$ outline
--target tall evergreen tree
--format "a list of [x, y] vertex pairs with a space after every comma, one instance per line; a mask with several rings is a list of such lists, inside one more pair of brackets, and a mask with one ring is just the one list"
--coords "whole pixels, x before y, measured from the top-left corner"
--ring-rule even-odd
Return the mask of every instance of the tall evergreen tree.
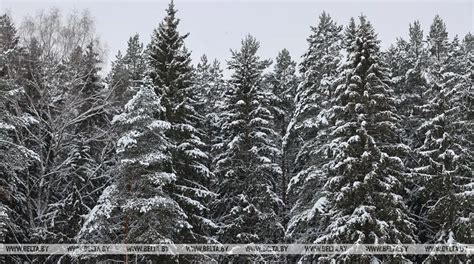
[[[416, 21], [409, 25], [409, 40], [398, 39], [396, 45], [390, 48], [385, 57], [388, 64], [392, 70], [392, 85], [396, 96], [398, 100], [397, 108], [399, 113], [402, 118], [402, 126], [404, 130], [403, 138], [405, 143], [411, 147], [413, 147], [418, 144], [419, 139], [415, 137], [415, 131], [423, 121], [423, 117], [421, 113], [421, 106], [426, 103], [427, 98], [425, 94], [429, 86], [429, 78], [428, 51], [424, 44], [423, 37], [423, 33], [420, 22]], [[406, 164], [412, 166], [412, 160]]]
[[283, 237], [283, 229], [278, 212], [282, 209], [283, 203], [276, 193], [277, 179], [281, 173], [281, 167], [270, 159], [280, 152], [273, 139], [277, 134], [272, 127], [272, 117], [262, 84], [262, 71], [269, 65], [269, 61], [262, 60], [256, 55], [260, 44], [251, 36], [247, 36], [242, 42], [240, 50], [232, 51], [232, 58], [229, 62], [229, 69], [233, 71], [226, 96], [226, 105], [224, 113], [224, 120], [223, 131], [225, 139], [224, 144], [224, 150], [217, 158], [217, 171], [219, 178], [218, 192], [219, 196], [214, 203], [213, 210], [221, 226], [219, 233], [219, 238], [222, 243], [276, 243]]
[[266, 81], [270, 87], [269, 93], [272, 97], [270, 101], [271, 110], [274, 117], [274, 126], [278, 136], [277, 144], [281, 149], [278, 161], [282, 169], [282, 173], [280, 181], [280, 185], [278, 188], [278, 192], [284, 203], [286, 204], [287, 200], [287, 189], [290, 173], [291, 161], [294, 150], [292, 149], [287, 149], [288, 145], [283, 146], [283, 139], [286, 134], [287, 128], [291, 118], [293, 115], [295, 107], [294, 99], [296, 95], [296, 90], [298, 83], [298, 79], [296, 73], [296, 64], [292, 59], [288, 50], [284, 48], [277, 56], [273, 72], [270, 73]]
[[[27, 175], [28, 169], [39, 160], [39, 156], [25, 145], [21, 136], [23, 130], [31, 125], [31, 120], [23, 111], [21, 105], [26, 96], [25, 90], [22, 86], [20, 77], [23, 72], [22, 64], [23, 58], [23, 51], [19, 44], [16, 29], [8, 15], [0, 15], [0, 22], [0, 243], [27, 243], [32, 231], [28, 216], [28, 205], [30, 201], [29, 192], [30, 179]], [[9, 263], [17, 263], [25, 261], [25, 256], [11, 256], [0, 256], [0, 262]]]
[[166, 135], [166, 131], [172, 128], [170, 123], [159, 119], [165, 109], [161, 104], [161, 100], [155, 93], [153, 84], [149, 79], [137, 82], [132, 82], [131, 92], [135, 94], [124, 107], [124, 112], [114, 117], [113, 122], [119, 132], [116, 151], [119, 156], [118, 166], [113, 170], [114, 180], [112, 184], [105, 189], [98, 203], [90, 213], [79, 235], [80, 240], [107, 243], [144, 243], [175, 242], [184, 229], [192, 228], [188, 221], [186, 214], [175, 200], [173, 186], [177, 177], [173, 169], [171, 150], [173, 146], [170, 139]]
[[[418, 165], [415, 169], [421, 187], [415, 190], [421, 207], [419, 213], [422, 219], [428, 219], [426, 225], [420, 227], [421, 238], [428, 243], [468, 243], [472, 238], [472, 222], [474, 195], [472, 166], [473, 144], [471, 133], [474, 127], [472, 119], [472, 104], [474, 96], [472, 89], [472, 73], [469, 69], [467, 56], [457, 37], [449, 45], [442, 64], [439, 82], [434, 83], [428, 92], [430, 99], [423, 107], [425, 117], [425, 121], [418, 129], [417, 134], [422, 140], [416, 150], [418, 155]], [[452, 263], [467, 262], [466, 256], [446, 256], [430, 255], [426, 261], [429, 263], [434, 262]]]
[[[381, 60], [379, 42], [372, 26], [364, 16], [360, 16], [356, 33], [347, 37], [354, 40], [348, 50], [348, 60], [341, 77], [343, 82], [336, 88], [334, 105], [331, 109], [332, 120], [330, 147], [332, 158], [323, 168], [327, 168], [327, 181], [324, 187], [324, 194], [328, 199], [326, 215], [322, 223], [324, 233], [314, 242], [325, 243], [374, 243], [378, 244], [391, 243], [415, 243], [415, 239], [413, 219], [411, 218], [402, 198], [405, 172], [404, 164], [399, 157], [408, 148], [401, 143], [399, 134], [400, 128], [386, 68]], [[324, 256], [320, 259], [323, 263], [335, 258], [342, 263], [350, 263], [354, 261], [370, 262], [381, 258], [388, 261], [399, 261], [406, 258], [397, 255], [376, 257], [372, 255], [355, 256], [351, 255]]]
[[151, 42], [148, 47], [148, 56], [151, 77], [155, 86], [155, 93], [161, 97], [161, 103], [165, 109], [162, 118], [171, 124], [171, 128], [167, 133], [174, 146], [172, 150], [173, 162], [176, 178], [174, 197], [186, 213], [192, 227], [189, 232], [180, 236], [176, 241], [185, 243], [213, 241], [212, 232], [215, 227], [214, 223], [208, 218], [209, 210], [206, 203], [215, 195], [208, 190], [208, 184], [211, 178], [211, 173], [206, 165], [206, 161], [208, 157], [204, 151], [205, 145], [202, 140], [202, 131], [198, 129], [198, 125], [202, 118], [194, 107], [195, 103], [194, 93], [191, 89], [195, 87], [192, 81], [193, 70], [191, 64], [190, 54], [184, 46], [184, 40], [188, 35], [180, 35], [177, 28], [180, 20], [175, 16], [177, 11], [172, 0], [167, 10], [167, 14], [158, 28], [154, 30]]
[[199, 127], [203, 134], [202, 140], [206, 146], [206, 153], [208, 157], [206, 164], [208, 168], [212, 171], [214, 170], [213, 157], [216, 156], [217, 150], [216, 145], [222, 142], [222, 137], [220, 132], [221, 122], [220, 112], [221, 112], [224, 106], [223, 99], [226, 86], [223, 77], [223, 71], [220, 66], [220, 61], [214, 60], [211, 64], [205, 55], [203, 55], [195, 70], [195, 86], [194, 90], [196, 98], [195, 105], [196, 110], [203, 118], [199, 125]]
[[414, 23], [409, 25], [409, 35], [410, 43], [412, 46], [412, 50], [414, 54], [416, 59], [420, 58], [424, 52], [423, 35], [423, 31], [421, 28], [420, 22], [417, 20], [418, 21], [414, 21]]
[[135, 81], [140, 80], [143, 78], [146, 71], [146, 61], [143, 44], [140, 42], [140, 38], [138, 34], [136, 34], [129, 38], [127, 45], [127, 49], [123, 59], [127, 69], [129, 73], [130, 79]]
[[5, 14], [0, 17], [0, 150], [0, 209], [2, 213], [2, 243], [9, 242], [13, 234], [20, 229], [15, 220], [15, 203], [24, 204], [25, 197], [19, 198], [25, 194], [15, 193], [16, 190], [20, 190], [25, 183], [21, 176], [20, 171], [26, 169], [25, 164], [28, 160], [21, 152], [27, 149], [18, 141], [17, 134], [21, 124], [18, 115], [18, 96], [25, 92], [18, 84], [16, 70], [12, 62], [18, 59], [20, 55], [16, 30], [9, 17]]
[[107, 81], [109, 88], [113, 91], [111, 100], [113, 101], [115, 107], [119, 109], [115, 111], [119, 112], [122, 110], [120, 106], [124, 106], [127, 102], [127, 98], [125, 94], [127, 90], [130, 85], [129, 81], [130, 77], [125, 64], [123, 56], [121, 51], [119, 50], [115, 56], [115, 60], [111, 62], [111, 70], [107, 77]]
[[112, 68], [108, 78], [110, 88], [113, 92], [113, 97], [111, 98], [119, 109], [118, 110], [119, 112], [128, 100], [130, 95], [126, 94], [127, 90], [130, 86], [132, 81], [137, 81], [142, 80], [146, 72], [146, 57], [145, 57], [143, 45], [140, 41], [139, 35], [136, 34], [129, 38], [127, 45], [127, 49], [124, 55], [119, 51], [116, 56], [115, 60], [112, 64]]
[[291, 181], [289, 190], [294, 198], [294, 204], [290, 213], [291, 218], [287, 228], [288, 235], [292, 236], [299, 241], [306, 242], [311, 242], [319, 236], [316, 227], [316, 220], [321, 212], [325, 200], [320, 191], [324, 182], [324, 174], [322, 166], [329, 159], [327, 151], [324, 147], [327, 140], [327, 135], [328, 120], [327, 111], [331, 105], [334, 83], [341, 57], [342, 29], [327, 13], [323, 12], [320, 16], [318, 26], [311, 28], [312, 33], [308, 39], [309, 48], [303, 57], [301, 71], [303, 80], [300, 84], [296, 98], [296, 108], [295, 113], [289, 125], [286, 144], [296, 144], [298, 148], [293, 165], [296, 169]]
[[17, 35], [17, 31], [9, 16], [6, 14], [0, 15], [0, 49], [2, 52], [2, 68], [0, 68], [0, 77], [4, 78], [8, 77], [12, 78], [13, 69], [12, 66], [19, 63], [14, 63], [20, 59], [19, 54], [20, 50], [18, 45], [19, 39]]
[[435, 57], [437, 61], [441, 61], [443, 54], [447, 51], [448, 43], [448, 34], [445, 23], [439, 15], [436, 15], [431, 26], [430, 27], [430, 31], [427, 39], [430, 46], [431, 55]]
[[[28, 183], [23, 172], [28, 169], [28, 164], [33, 156], [31, 151], [26, 148], [18, 139], [18, 134], [22, 126], [21, 118], [17, 116], [18, 110], [18, 99], [24, 91], [15, 81], [15, 80], [7, 76], [0, 76], [0, 212], [1, 216], [0, 223], [0, 233], [1, 243], [14, 243], [19, 239], [23, 242], [25, 237], [27, 237], [29, 232], [27, 222], [24, 221], [26, 213], [27, 193], [26, 187]], [[4, 50], [0, 48], [0, 68], [8, 67], [5, 61], [7, 54], [11, 49]], [[12, 260], [9, 256], [8, 258], [0, 258], [1, 261]], [[0, 27], [3, 23], [0, 19]]]
[[[271, 62], [258, 58], [259, 43], [251, 36], [244, 38], [241, 49], [233, 51], [228, 66], [232, 77], [225, 81], [218, 61], [210, 62], [204, 55], [194, 69], [184, 43], [188, 35], [179, 34], [177, 12], [171, 0], [164, 19], [154, 31], [150, 43], [145, 49], [137, 34], [129, 38], [126, 52], [117, 54], [106, 84], [101, 76], [100, 43], [94, 34], [91, 17], [74, 14], [64, 20], [57, 9], [27, 19], [18, 33], [9, 15], [0, 15], [0, 243], [246, 243], [278, 243], [291, 240], [299, 243], [390, 244], [412, 243], [467, 244], [472, 242], [474, 191], [473, 179], [474, 103], [474, 38], [470, 32], [461, 41], [457, 36], [450, 41], [444, 21], [437, 14], [425, 38], [418, 20], [409, 25], [408, 39], [400, 38], [383, 54], [374, 29], [364, 16], [351, 20], [345, 31], [325, 12], [320, 15], [318, 25], [312, 28], [300, 67], [301, 81], [295, 74], [295, 65], [286, 49], [279, 53], [273, 71], [266, 71]], [[210, 260], [209, 256], [83, 256], [77, 260], [70, 255], [0, 255], [0, 263], [49, 263], [113, 261], [158, 262], [195, 262]], [[299, 260], [323, 263], [399, 263], [408, 259], [402, 255], [332, 255], [328, 256], [304, 256]], [[470, 255], [433, 255], [412, 257], [416, 263], [470, 263]], [[237, 262], [278, 259], [273, 256], [234, 256], [223, 259]], [[344, 53], [348, 61], [341, 65]]]

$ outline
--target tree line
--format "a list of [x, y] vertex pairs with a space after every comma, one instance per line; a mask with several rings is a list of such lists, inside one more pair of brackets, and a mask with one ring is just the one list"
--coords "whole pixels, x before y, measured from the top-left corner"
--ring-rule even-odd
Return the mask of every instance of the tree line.
[[[386, 50], [382, 50], [373, 26], [364, 15], [351, 19], [346, 27], [337, 23], [324, 11], [307, 39], [308, 48], [298, 66], [284, 48], [273, 62], [259, 57], [260, 44], [252, 35], [246, 36], [224, 66], [217, 60], [210, 61], [205, 55], [193, 66], [185, 41], [188, 34], [179, 34], [177, 11], [172, 1], [162, 21], [153, 32], [150, 43], [144, 46], [138, 35], [131, 36], [123, 53], [118, 52], [107, 76], [101, 76], [102, 46], [93, 28], [94, 21], [88, 13], [74, 13], [64, 20], [57, 9], [27, 18], [18, 31], [7, 14], [0, 17], [0, 239], [4, 243], [301, 243], [352, 244], [471, 243], [474, 217], [473, 166], [473, 79], [474, 45], [472, 33], [449, 40], [445, 22], [437, 15], [426, 35], [418, 21], [409, 24], [409, 39], [400, 38]], [[320, 256], [93, 256], [0, 256], [9, 263], [21, 262], [42, 263], [149, 261], [154, 263], [210, 261], [305, 261], [317, 263], [401, 263], [405, 261], [432, 263], [465, 263], [467, 256], [340, 255]], [[224, 78], [223, 66], [231, 72], [230, 78]]]

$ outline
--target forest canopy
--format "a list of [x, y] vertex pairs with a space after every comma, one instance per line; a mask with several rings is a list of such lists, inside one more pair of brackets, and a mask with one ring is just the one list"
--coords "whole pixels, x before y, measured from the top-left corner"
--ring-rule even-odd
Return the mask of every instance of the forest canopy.
[[[256, 244], [297, 243], [356, 244], [472, 243], [474, 215], [473, 146], [473, 87], [474, 39], [472, 33], [448, 39], [448, 27], [440, 16], [435, 16], [427, 33], [416, 19], [407, 26], [408, 38], [399, 38], [386, 49], [382, 49], [374, 26], [365, 15], [349, 18], [347, 24], [341, 26], [326, 12], [321, 13], [316, 25], [308, 25], [307, 49], [298, 65], [284, 46], [273, 60], [259, 57], [260, 43], [253, 35], [244, 36], [238, 49], [232, 50], [225, 62], [203, 56], [194, 63], [186, 44], [188, 33], [180, 33], [177, 7], [171, 1], [163, 18], [153, 31], [150, 43], [143, 43], [138, 34], [129, 37], [126, 49], [117, 53], [107, 74], [102, 71], [105, 48], [94, 28], [94, 20], [88, 12], [75, 12], [64, 18], [57, 9], [26, 18], [17, 26], [7, 14], [0, 15], [0, 243], [100, 243], [104, 244], [137, 243], [199, 243]], [[278, 256], [269, 255], [215, 256], [194, 255], [172, 256], [137, 255], [135, 261], [176, 262], [217, 261], [317, 261], [321, 263], [399, 263], [406, 261], [433, 263], [465, 263], [469, 256], [348, 255]], [[9, 255], [0, 257], [5, 262], [55, 263], [121, 261], [124, 256]], [[224, 78], [224, 68], [231, 74]]]

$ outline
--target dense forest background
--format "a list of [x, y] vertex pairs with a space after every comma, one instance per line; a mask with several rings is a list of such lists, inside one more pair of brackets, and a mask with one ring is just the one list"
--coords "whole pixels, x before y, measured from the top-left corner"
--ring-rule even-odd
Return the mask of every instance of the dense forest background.
[[[298, 66], [285, 48], [272, 61], [258, 57], [259, 43], [251, 34], [243, 38], [240, 49], [234, 50], [225, 65], [204, 56], [194, 65], [185, 46], [186, 34], [179, 34], [175, 5], [171, 2], [162, 21], [152, 33], [151, 43], [144, 45], [138, 35], [131, 36], [126, 50], [117, 54], [109, 73], [103, 76], [100, 67], [104, 52], [90, 16], [76, 13], [63, 19], [59, 11], [42, 12], [16, 27], [8, 15], [0, 16], [0, 242], [5, 243], [322, 243], [330, 244], [472, 243], [474, 219], [473, 142], [473, 88], [474, 39], [471, 33], [449, 39], [447, 28], [441, 17], [436, 17], [426, 34], [417, 20], [408, 26], [409, 39], [399, 39], [387, 50], [382, 50], [373, 26], [364, 15], [350, 19], [346, 26], [338, 25], [325, 11], [320, 15], [318, 24], [311, 27], [307, 50]], [[468, 256], [339, 255], [323, 256], [186, 256], [132, 256], [129, 261], [175, 262], [268, 260], [273, 261], [316, 261], [320, 263], [401, 263], [407, 261], [434, 263], [468, 263]], [[19, 256], [0, 256], [5, 263], [124, 262], [123, 256]], [[229, 69], [230, 78], [223, 77], [223, 68]]]

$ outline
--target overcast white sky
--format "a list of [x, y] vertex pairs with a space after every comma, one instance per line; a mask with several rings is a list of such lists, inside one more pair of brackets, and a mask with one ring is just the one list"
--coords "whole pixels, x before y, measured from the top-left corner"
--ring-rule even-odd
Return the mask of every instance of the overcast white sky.
[[[180, 33], [191, 32], [185, 44], [192, 52], [194, 63], [204, 52], [210, 58], [217, 58], [223, 62], [230, 57], [229, 49], [239, 48], [242, 37], [249, 33], [255, 36], [261, 43], [260, 55], [264, 58], [274, 58], [280, 49], [287, 48], [295, 60], [299, 61], [299, 57], [304, 53], [307, 47], [306, 39], [310, 32], [310, 26], [317, 23], [319, 14], [325, 9], [338, 22], [345, 25], [350, 17], [364, 13], [373, 24], [385, 49], [399, 37], [406, 37], [409, 23], [415, 20], [420, 20], [426, 34], [435, 15], [440, 14], [445, 21], [451, 38], [456, 34], [463, 36], [468, 32], [472, 32], [474, 23], [472, 0], [438, 1], [389, 1], [385, 0], [357, 1], [241, 1], [224, 0], [220, 1], [175, 0], [180, 22]], [[58, 7], [67, 13], [74, 9], [88, 9], [96, 20], [96, 30], [102, 40], [108, 46], [108, 62], [113, 59], [118, 49], [124, 50], [128, 38], [135, 33], [139, 33], [143, 42], [148, 43], [152, 31], [162, 19], [168, 4], [167, 0], [144, 1], [66, 0], [46, 1], [0, 0], [0, 13], [8, 11], [18, 24], [26, 14], [35, 14], [37, 10]]]

